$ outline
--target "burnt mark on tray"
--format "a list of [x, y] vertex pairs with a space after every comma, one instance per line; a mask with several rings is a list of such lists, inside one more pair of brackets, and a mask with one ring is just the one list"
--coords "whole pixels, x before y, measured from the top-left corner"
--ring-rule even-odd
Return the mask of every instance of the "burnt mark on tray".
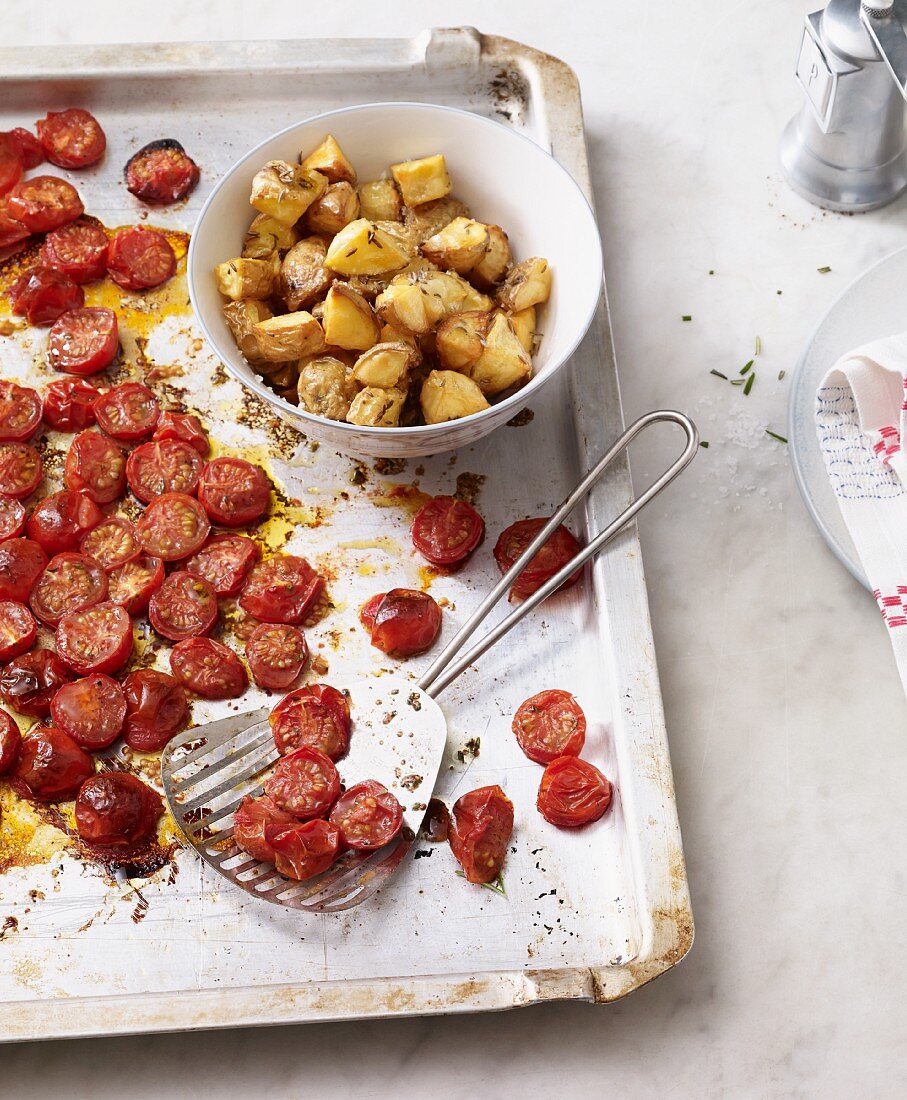
[[503, 68], [496, 73], [489, 82], [488, 91], [493, 104], [495, 113], [512, 124], [524, 121], [530, 101], [530, 88], [527, 80], [517, 69]]

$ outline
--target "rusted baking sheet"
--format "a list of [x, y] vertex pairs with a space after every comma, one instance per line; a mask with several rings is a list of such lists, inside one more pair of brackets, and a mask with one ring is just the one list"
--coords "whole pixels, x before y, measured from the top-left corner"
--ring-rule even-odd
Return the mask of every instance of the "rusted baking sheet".
[[[31, 813], [0, 787], [0, 1038], [8, 1040], [508, 1008], [555, 999], [615, 1000], [669, 969], [690, 949], [693, 929], [641, 560], [635, 530], [628, 530], [597, 562], [590, 580], [550, 601], [442, 697], [452, 732], [438, 793], [448, 801], [480, 783], [501, 782], [515, 803], [518, 817], [502, 895], [463, 882], [446, 848], [422, 844], [387, 892], [360, 909], [334, 916], [306, 916], [257, 902], [217, 878], [163, 831], [160, 869], [118, 882], [76, 849], [59, 820]], [[620, 431], [622, 420], [606, 300], [565, 378], [552, 383], [529, 412], [472, 448], [420, 462], [362, 464], [308, 445], [241, 393], [201, 342], [189, 311], [182, 265], [167, 294], [121, 315], [127, 371], [202, 413], [219, 446], [240, 451], [265, 464], [281, 493], [267, 539], [313, 559], [329, 577], [334, 611], [310, 631], [310, 645], [328, 668], [371, 672], [389, 664], [353, 630], [356, 609], [367, 596], [396, 584], [428, 588], [444, 602], [448, 636], [476, 604], [495, 574], [488, 545], [462, 575], [436, 576], [419, 565], [410, 548], [407, 524], [425, 493], [461, 491], [478, 501], [492, 538], [516, 517], [546, 514]], [[0, 130], [30, 123], [50, 109], [82, 104], [100, 117], [110, 141], [103, 167], [77, 178], [88, 209], [110, 226], [134, 222], [141, 212], [122, 184], [122, 165], [134, 149], [157, 137], [177, 137], [202, 167], [202, 183], [187, 204], [149, 218], [173, 231], [190, 231], [199, 207], [221, 173], [247, 148], [295, 120], [346, 104], [389, 99], [431, 100], [472, 109], [519, 129], [553, 152], [591, 196], [578, 85], [564, 63], [512, 42], [462, 28], [431, 32], [409, 41], [330, 41], [0, 50]], [[576, 693], [590, 719], [587, 754], [616, 783], [615, 805], [603, 821], [574, 834], [547, 826], [534, 809], [539, 770], [521, 755], [509, 731], [511, 714], [527, 695], [555, 685]], [[17, 333], [0, 339], [2, 375], [46, 383], [39, 334]], [[601, 525], [630, 498], [629, 471], [617, 466], [589, 504], [589, 517]], [[222, 715], [227, 704], [196, 704], [196, 720]], [[253, 693], [241, 705], [249, 710], [263, 702]]]

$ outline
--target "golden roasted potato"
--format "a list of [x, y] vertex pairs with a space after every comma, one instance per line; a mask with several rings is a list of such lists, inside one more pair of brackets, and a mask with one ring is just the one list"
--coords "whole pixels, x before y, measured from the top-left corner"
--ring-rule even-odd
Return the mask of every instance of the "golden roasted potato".
[[420, 242], [417, 233], [402, 222], [381, 220], [375, 223], [377, 227], [387, 234], [402, 250], [416, 259], [420, 258]]
[[450, 196], [448, 196], [405, 211], [404, 223], [420, 244], [437, 233], [458, 217], [471, 217], [469, 209], [465, 204]]
[[345, 155], [334, 137], [329, 133], [323, 141], [314, 151], [304, 158], [300, 158], [302, 168], [317, 171], [326, 177], [331, 183], [346, 182], [354, 186], [357, 181], [356, 173], [352, 165]]
[[418, 335], [428, 333], [445, 317], [462, 309], [466, 294], [464, 281], [457, 276], [446, 272], [434, 271], [414, 271], [396, 277], [376, 299], [375, 308], [384, 322]]
[[294, 245], [286, 254], [281, 265], [277, 291], [290, 311], [308, 308], [326, 293], [333, 281], [333, 275], [323, 267], [327, 248], [320, 237], [308, 237]]
[[379, 334], [379, 343], [405, 343], [412, 347], [414, 351], [418, 351], [418, 346], [417, 339], [414, 334], [402, 328], [399, 328], [391, 324], [385, 323], [382, 327]]
[[422, 387], [420, 395], [420, 404], [426, 424], [440, 423], [464, 417], [488, 408], [489, 404], [476, 383], [466, 376], [457, 372], [444, 370], [434, 370], [428, 376]]
[[469, 272], [470, 280], [483, 289], [490, 289], [497, 285], [505, 276], [512, 262], [512, 257], [507, 235], [500, 226], [490, 224], [485, 226], [489, 235], [484, 254], [479, 261]]
[[215, 275], [218, 289], [221, 293], [235, 301], [246, 299], [264, 299], [269, 297], [273, 290], [280, 263], [278, 253], [273, 253], [266, 259], [260, 259], [237, 257], [217, 265], [215, 269]]
[[362, 183], [358, 189], [361, 215], [373, 221], [400, 221], [403, 211], [403, 202], [398, 188], [395, 182], [389, 178]]
[[530, 356], [523, 348], [513, 329], [507, 316], [500, 311], [493, 316], [485, 339], [482, 353], [467, 373], [486, 396], [493, 396], [515, 385], [523, 383], [530, 377], [532, 368]]
[[418, 359], [418, 354], [412, 346], [404, 342], [376, 344], [359, 357], [353, 369], [353, 376], [356, 382], [365, 387], [393, 388], [406, 389], [408, 372]]
[[365, 351], [377, 343], [381, 326], [373, 310], [365, 298], [342, 283], [334, 283], [323, 302], [322, 321], [326, 343], [349, 350]]
[[347, 421], [356, 425], [391, 427], [398, 425], [407, 394], [405, 390], [390, 388], [367, 387], [358, 394], [351, 403], [347, 416]]
[[281, 161], [270, 161], [253, 178], [250, 202], [252, 206], [285, 225], [292, 226], [304, 214], [311, 204], [319, 199], [327, 189], [328, 179], [321, 173]]
[[279, 390], [283, 390], [296, 387], [299, 373], [299, 366], [297, 362], [293, 361], [276, 364], [277, 369], [268, 375], [268, 380], [271, 385]]
[[265, 368], [273, 366], [261, 355], [256, 334], [253, 330], [255, 324], [273, 317], [273, 312], [266, 302], [250, 299], [227, 303], [223, 308], [224, 316], [236, 343], [241, 353], [249, 363], [255, 366], [264, 365]]
[[305, 223], [311, 231], [332, 237], [352, 221], [359, 217], [359, 200], [356, 192], [348, 181], [330, 184], [322, 197], [311, 205], [305, 215]]
[[495, 305], [494, 300], [483, 292], [476, 289], [472, 284], [462, 277], [452, 272], [449, 276], [457, 282], [463, 293], [463, 298], [459, 307], [460, 311], [491, 311]]
[[408, 206], [414, 206], [446, 196], [451, 191], [451, 183], [443, 153], [427, 157], [391, 165], [390, 170], [401, 191], [404, 203]]
[[454, 314], [440, 323], [435, 335], [435, 344], [437, 356], [443, 368], [470, 374], [470, 369], [479, 359], [483, 352], [485, 339], [491, 323], [491, 315], [486, 311], [468, 311]]
[[489, 237], [487, 228], [484, 224], [465, 217], [457, 217], [441, 230], [426, 240], [421, 246], [422, 255], [440, 267], [454, 271], [462, 275], [467, 274], [484, 257]]
[[322, 356], [309, 359], [300, 368], [297, 389], [298, 403], [309, 412], [332, 420], [345, 421], [357, 389], [346, 364], [333, 356]]
[[410, 258], [390, 237], [387, 233], [375, 227], [368, 219], [360, 218], [350, 223], [335, 236], [327, 252], [325, 264], [333, 270], [343, 275], [377, 275], [403, 268], [410, 262]]
[[511, 325], [523, 348], [528, 354], [532, 355], [535, 336], [536, 316], [536, 309], [531, 306], [509, 315]]
[[286, 252], [298, 241], [298, 234], [294, 227], [288, 226], [265, 214], [258, 214], [253, 220], [245, 236], [242, 254], [243, 258], [267, 259], [273, 252]]
[[533, 257], [523, 261], [513, 267], [497, 291], [496, 296], [500, 305], [513, 312], [518, 312], [524, 309], [547, 301], [550, 294], [552, 280], [551, 267], [544, 258]]
[[275, 316], [255, 324], [253, 328], [262, 356], [272, 362], [282, 362], [299, 359], [315, 354], [325, 347], [324, 334], [318, 322], [309, 312], [298, 311], [292, 313]]

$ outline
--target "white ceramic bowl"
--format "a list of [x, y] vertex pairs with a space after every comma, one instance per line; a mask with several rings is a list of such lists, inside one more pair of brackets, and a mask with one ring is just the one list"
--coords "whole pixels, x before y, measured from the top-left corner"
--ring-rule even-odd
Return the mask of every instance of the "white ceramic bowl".
[[[458, 109], [418, 103], [385, 103], [350, 107], [320, 115], [283, 130], [251, 150], [217, 184], [200, 213], [188, 254], [188, 284], [194, 312], [209, 342], [229, 371], [291, 424], [310, 437], [347, 453], [380, 457], [412, 457], [428, 455], [470, 444], [510, 419], [565, 364], [588, 329], [599, 301], [603, 274], [600, 238], [593, 211], [575, 181], [553, 158], [531, 140], [489, 119]], [[238, 254], [254, 211], [248, 202], [253, 175], [270, 159], [295, 160], [315, 147], [329, 131], [335, 136], [363, 180], [385, 176], [389, 164], [439, 152], [445, 156], [453, 184], [453, 193], [468, 204], [476, 218], [501, 225], [508, 232], [516, 261], [536, 255], [547, 258], [553, 267], [553, 295], [540, 311], [541, 346], [534, 360], [534, 376], [520, 391], [483, 411], [449, 423], [400, 428], [368, 428], [314, 416], [278, 397], [242, 358], [221, 312], [224, 301], [215, 284], [213, 267]]]

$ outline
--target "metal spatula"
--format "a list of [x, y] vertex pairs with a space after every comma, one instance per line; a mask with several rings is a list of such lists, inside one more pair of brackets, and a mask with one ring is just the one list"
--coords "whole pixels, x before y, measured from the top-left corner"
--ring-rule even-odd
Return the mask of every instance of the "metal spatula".
[[[337, 912], [359, 904], [382, 887], [403, 860], [420, 826], [439, 771], [447, 737], [446, 717], [434, 698], [468, 667], [588, 561], [692, 461], [698, 449], [698, 433], [690, 419], [676, 411], [648, 413], [629, 427], [568, 497], [529, 546], [478, 607], [418, 683], [395, 676], [379, 675], [345, 684], [332, 681], [332, 685], [349, 693], [352, 722], [351, 751], [337, 766], [345, 785], [375, 778], [393, 792], [404, 807], [404, 828], [395, 840], [375, 852], [347, 852], [325, 873], [301, 883], [284, 877], [271, 865], [252, 858], [233, 843], [233, 813], [245, 796], [258, 796], [278, 753], [266, 718], [268, 708], [191, 729], [173, 739], [162, 753], [161, 772], [168, 805], [183, 834], [207, 864], [252, 895], [277, 904], [305, 910]], [[466, 642], [551, 534], [583, 499], [613, 461], [642, 430], [661, 421], [680, 425], [687, 443], [678, 459], [550, 580], [515, 608], [465, 653], [461, 652]]]

